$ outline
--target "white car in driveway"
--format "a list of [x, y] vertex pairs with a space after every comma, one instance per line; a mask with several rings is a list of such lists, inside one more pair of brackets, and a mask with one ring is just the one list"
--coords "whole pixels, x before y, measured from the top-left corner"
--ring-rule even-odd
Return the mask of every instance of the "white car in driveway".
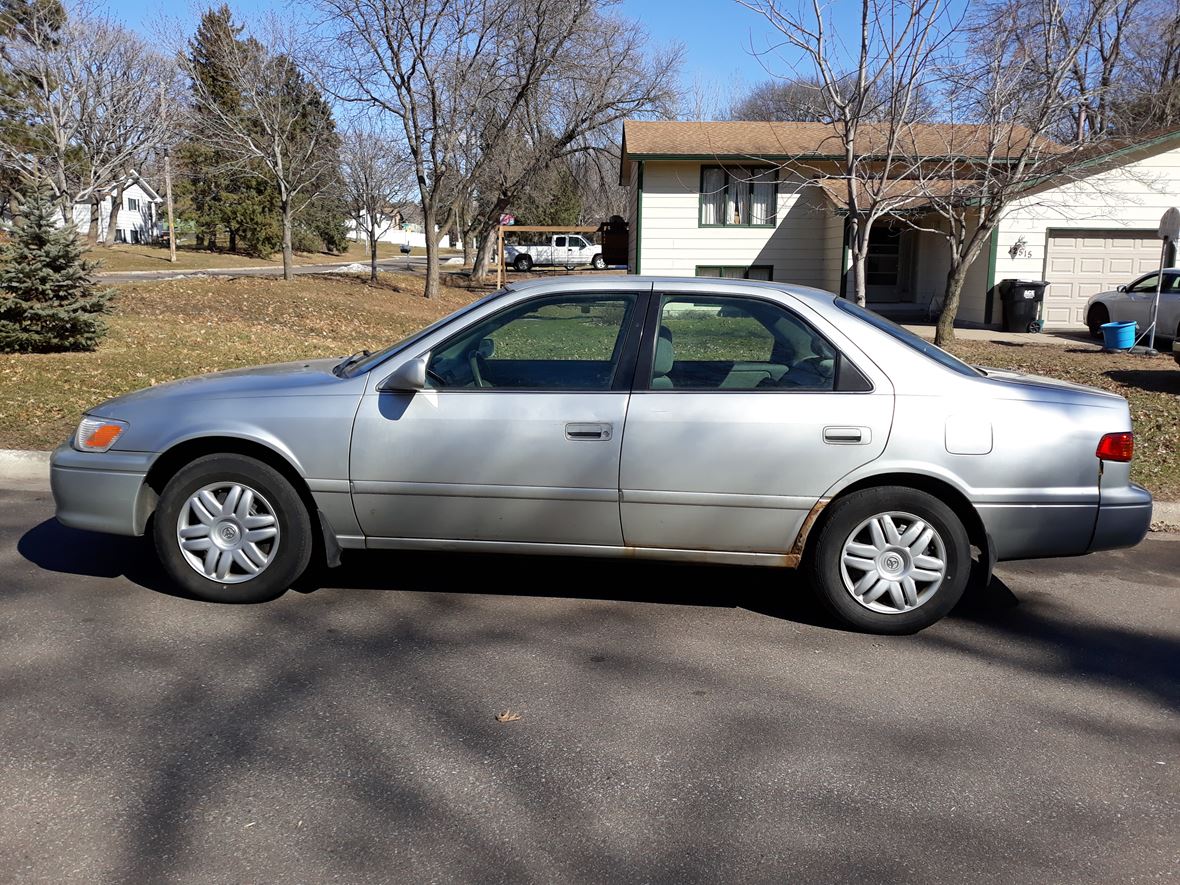
[[[1103, 292], [1091, 296], [1086, 305], [1085, 319], [1093, 338], [1101, 337], [1101, 325], [1108, 322], [1137, 322], [1139, 333], [1145, 332], [1151, 323], [1152, 307], [1159, 281], [1159, 272], [1153, 271], [1138, 278], [1128, 285], [1120, 286], [1115, 290]], [[1180, 268], [1163, 269], [1163, 276], [1158, 314], [1157, 337], [1168, 339], [1180, 339]]]

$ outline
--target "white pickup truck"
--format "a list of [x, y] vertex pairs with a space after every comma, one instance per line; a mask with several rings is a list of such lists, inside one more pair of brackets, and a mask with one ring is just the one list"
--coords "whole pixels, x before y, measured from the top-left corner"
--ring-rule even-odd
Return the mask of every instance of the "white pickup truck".
[[601, 246], [590, 243], [580, 235], [555, 235], [548, 238], [547, 242], [534, 245], [519, 245], [505, 244], [505, 261], [519, 271], [527, 271], [536, 266], [563, 266], [570, 268], [581, 265], [589, 265], [596, 269], [601, 269], [605, 267]]

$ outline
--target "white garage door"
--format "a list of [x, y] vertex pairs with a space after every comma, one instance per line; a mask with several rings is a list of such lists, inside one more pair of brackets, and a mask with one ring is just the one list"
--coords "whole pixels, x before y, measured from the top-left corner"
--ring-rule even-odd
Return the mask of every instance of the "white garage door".
[[1044, 318], [1047, 326], [1083, 325], [1086, 300], [1095, 293], [1114, 289], [1119, 285], [1128, 283], [1141, 274], [1159, 268], [1160, 242], [1153, 231], [1117, 231], [1088, 230], [1084, 231], [1050, 231], [1046, 260], [1046, 280], [1051, 283], [1045, 294]]

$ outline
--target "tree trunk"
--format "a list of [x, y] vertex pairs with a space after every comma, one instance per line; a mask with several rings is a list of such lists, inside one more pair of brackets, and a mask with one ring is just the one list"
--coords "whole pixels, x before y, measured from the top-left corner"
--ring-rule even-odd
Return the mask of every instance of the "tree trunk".
[[960, 302], [961, 293], [970, 262], [957, 261], [952, 257], [952, 264], [947, 276], [943, 307], [936, 326], [935, 345], [941, 347], [946, 347], [955, 341], [953, 324], [956, 317]]
[[237, 235], [238, 233], [236, 228], [230, 228], [227, 233], [228, 237], [228, 248], [230, 252], [237, 253]]
[[477, 237], [478, 246], [472, 268], [472, 281], [483, 283], [488, 275], [491, 258], [497, 244], [497, 239], [494, 233], [494, 228], [489, 228], [478, 232]]
[[87, 236], [88, 243], [92, 245], [97, 245], [99, 238], [99, 228], [101, 204], [100, 198], [96, 196], [91, 196], [90, 203], [89, 222]]
[[124, 186], [121, 182], [117, 187], [116, 192], [113, 198], [105, 236], [105, 245], [109, 246], [114, 244], [117, 230], [117, 223], [118, 215], [122, 207], [124, 199]]
[[368, 241], [370, 253], [370, 283], [375, 285], [378, 281], [377, 259], [377, 236], [375, 224], [371, 224], [368, 234]]
[[288, 281], [293, 280], [292, 220], [290, 203], [289, 199], [282, 199], [281, 204], [283, 235], [282, 251], [283, 255], [283, 280]]
[[437, 295], [440, 285], [438, 233], [435, 229], [435, 212], [433, 206], [427, 207], [423, 205], [423, 225], [425, 233], [426, 263], [426, 276], [423, 297], [429, 299]]

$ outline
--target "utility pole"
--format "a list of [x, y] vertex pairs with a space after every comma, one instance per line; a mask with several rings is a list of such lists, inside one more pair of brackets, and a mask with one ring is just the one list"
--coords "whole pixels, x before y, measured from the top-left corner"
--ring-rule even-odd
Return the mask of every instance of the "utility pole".
[[[169, 244], [170, 262], [175, 263], [177, 259], [176, 250], [176, 232], [175, 228], [171, 170], [170, 163], [170, 147], [165, 145], [163, 152], [166, 196], [166, 205], [169, 233]], [[165, 91], [162, 86], [160, 97], [160, 109], [161, 119], [166, 115]]]
[[176, 233], [175, 229], [172, 184], [170, 161], [170, 149], [166, 147], [164, 151], [164, 166], [166, 197], [166, 204], [169, 232], [169, 242], [170, 262], [175, 263], [177, 259], [176, 250]]

